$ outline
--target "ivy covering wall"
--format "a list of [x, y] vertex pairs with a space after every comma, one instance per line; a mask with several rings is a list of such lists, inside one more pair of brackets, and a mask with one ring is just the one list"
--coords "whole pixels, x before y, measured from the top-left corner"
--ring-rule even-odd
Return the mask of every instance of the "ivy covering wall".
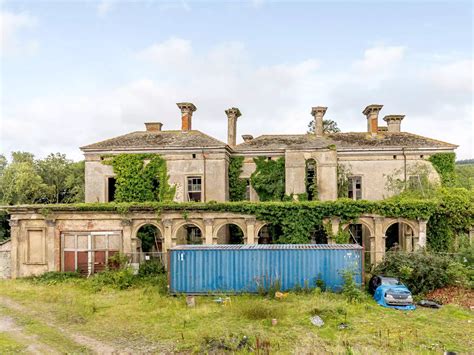
[[251, 184], [259, 196], [260, 201], [283, 201], [285, 194], [285, 158], [279, 158], [274, 160], [263, 157], [258, 157], [253, 159], [256, 165], [256, 169], [251, 176]]
[[230, 201], [240, 201], [245, 200], [246, 189], [247, 183], [245, 179], [241, 179], [240, 175], [242, 172], [244, 157], [233, 156], [230, 159], [228, 170], [229, 186], [229, 197]]
[[169, 185], [169, 177], [167, 172], [166, 161], [157, 154], [120, 154], [118, 155], [105, 157], [104, 164], [112, 165], [115, 175], [116, 182], [114, 198], [116, 202], [139, 202], [154, 201], [169, 202], [173, 200], [175, 193], [175, 188]]
[[442, 186], [449, 187], [454, 186], [456, 181], [455, 164], [455, 153], [438, 153], [429, 157], [429, 161], [431, 162], [433, 166], [440, 176]]

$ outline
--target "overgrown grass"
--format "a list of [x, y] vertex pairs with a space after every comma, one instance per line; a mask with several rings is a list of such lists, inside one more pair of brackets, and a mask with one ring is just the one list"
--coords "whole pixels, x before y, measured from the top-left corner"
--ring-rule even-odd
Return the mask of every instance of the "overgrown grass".
[[0, 351], [3, 353], [18, 353], [25, 350], [26, 349], [26, 345], [19, 342], [6, 332], [0, 332]]
[[[190, 352], [254, 350], [258, 347], [273, 352], [291, 352], [295, 353], [322, 352], [390, 353], [397, 352], [439, 352], [446, 350], [468, 353], [474, 346], [473, 315], [468, 310], [448, 305], [439, 310], [421, 309], [411, 312], [405, 312], [379, 307], [374, 301], [365, 299], [359, 303], [348, 303], [344, 295], [316, 291], [304, 294], [291, 293], [285, 298], [279, 300], [257, 295], [230, 296], [231, 301], [224, 305], [216, 302], [213, 296], [196, 297], [196, 307], [188, 308], [184, 296], [169, 296], [160, 291], [155, 283], [141, 282], [126, 290], [104, 287], [100, 290], [92, 290], [87, 279], [69, 279], [60, 284], [47, 284], [35, 283], [30, 280], [0, 281], [0, 293], [35, 311], [39, 315], [49, 315], [60, 326], [110, 342], [119, 347], [127, 347], [139, 352], [164, 352], [179, 351]], [[309, 319], [312, 315], [319, 315], [326, 324], [320, 328], [313, 326]], [[273, 327], [271, 321], [274, 317], [279, 323]], [[347, 328], [339, 330], [340, 323], [345, 323]]]

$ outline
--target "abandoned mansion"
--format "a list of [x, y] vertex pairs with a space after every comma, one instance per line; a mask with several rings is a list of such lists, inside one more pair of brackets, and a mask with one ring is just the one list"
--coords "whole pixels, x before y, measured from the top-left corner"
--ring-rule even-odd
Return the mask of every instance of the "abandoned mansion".
[[[249, 134], [242, 135], [243, 142], [237, 145], [237, 127], [241, 114], [238, 108], [227, 108], [227, 142], [222, 142], [194, 128], [200, 120], [193, 103], [177, 103], [180, 114], [180, 129], [167, 130], [160, 122], [147, 122], [144, 129], [81, 147], [85, 157], [85, 200], [89, 203], [105, 203], [114, 201], [117, 195], [117, 174], [109, 160], [122, 154], [156, 154], [165, 161], [169, 185], [173, 190], [175, 202], [230, 202], [229, 165], [234, 158], [240, 157], [240, 179], [244, 182], [243, 199], [254, 201], [264, 200], [251, 181], [259, 161], [284, 161], [284, 195], [289, 199], [302, 199], [328, 201], [343, 197], [358, 200], [381, 200], [393, 194], [387, 183], [387, 176], [394, 176], [406, 185], [420, 183], [419, 169], [423, 170], [430, 181], [436, 182], [440, 178], [428, 159], [432, 154], [453, 152], [457, 146], [452, 144], [402, 131], [404, 115], [392, 114], [379, 117], [383, 105], [369, 105], [362, 111], [361, 124], [367, 127], [361, 132], [326, 132], [324, 118], [327, 107], [316, 106], [309, 111], [314, 118], [314, 132], [309, 133], [253, 136]], [[103, 267], [108, 257], [118, 252], [131, 254], [146, 251], [164, 252], [177, 244], [196, 243], [208, 244], [223, 243], [271, 243], [275, 229], [251, 215], [218, 211], [190, 210], [185, 217], [182, 212], [164, 210], [158, 217], [155, 211], [143, 209], [132, 210], [125, 216], [117, 212], [64, 209], [45, 215], [30, 207], [12, 207], [11, 212], [12, 256], [12, 277], [19, 277], [51, 270], [75, 270], [83, 268], [90, 272]], [[352, 241], [362, 245], [372, 263], [380, 261], [386, 250], [395, 246], [408, 250], [414, 250], [426, 244], [426, 220], [420, 219], [391, 218], [370, 214], [360, 216], [356, 224], [342, 225], [341, 221], [330, 216], [331, 228], [337, 232], [341, 227], [351, 230]], [[156, 228], [157, 238], [150, 250], [144, 250], [138, 233], [148, 224]], [[342, 171], [345, 175], [346, 186], [341, 192], [340, 181]], [[330, 237], [324, 242], [333, 243]]]

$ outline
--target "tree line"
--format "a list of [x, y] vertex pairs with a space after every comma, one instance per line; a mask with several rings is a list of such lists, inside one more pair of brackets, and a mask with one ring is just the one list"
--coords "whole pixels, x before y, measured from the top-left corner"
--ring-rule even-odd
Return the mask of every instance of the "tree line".
[[28, 204], [43, 203], [41, 204], [60, 203], [71, 203], [84, 202], [84, 161], [75, 162], [67, 158], [65, 154], [57, 153], [52, 153], [42, 159], [36, 159], [33, 153], [16, 151], [11, 153], [11, 158], [9, 161], [5, 155], [0, 154], [0, 204], [5, 205]]

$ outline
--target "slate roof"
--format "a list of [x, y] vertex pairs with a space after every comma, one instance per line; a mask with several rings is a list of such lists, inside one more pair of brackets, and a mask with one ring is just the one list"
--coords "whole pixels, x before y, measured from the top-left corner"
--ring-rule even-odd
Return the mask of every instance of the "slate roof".
[[324, 148], [333, 145], [340, 149], [383, 148], [399, 148], [403, 147], [416, 148], [438, 148], [453, 149], [457, 147], [456, 145], [405, 132], [385, 132], [381, 131], [376, 136], [363, 132], [337, 133], [325, 135], [322, 137], [317, 137], [313, 134], [291, 135], [263, 135], [238, 145], [233, 149], [238, 152], [243, 151], [266, 151], [288, 149]]
[[226, 147], [226, 144], [197, 130], [193, 130], [185, 132], [178, 130], [168, 130], [166, 131], [138, 131], [134, 132], [81, 147], [83, 151], [92, 150], [114, 150], [166, 148], [213, 148]]

